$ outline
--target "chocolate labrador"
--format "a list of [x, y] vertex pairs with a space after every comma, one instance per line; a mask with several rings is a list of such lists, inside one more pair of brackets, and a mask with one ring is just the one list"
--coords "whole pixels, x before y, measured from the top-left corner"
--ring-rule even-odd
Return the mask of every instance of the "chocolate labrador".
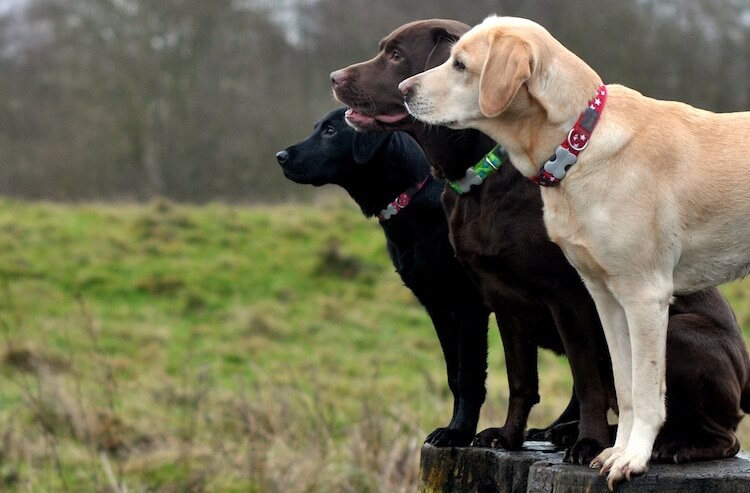
[[[538, 188], [507, 163], [507, 157], [487, 136], [475, 130], [454, 130], [419, 123], [407, 115], [398, 85], [403, 80], [446, 61], [452, 45], [470, 27], [452, 20], [415, 21], [399, 28], [382, 40], [375, 58], [331, 73], [335, 97], [352, 108], [347, 113], [347, 121], [361, 131], [407, 131], [422, 145], [437, 175], [446, 178], [450, 186], [443, 192], [443, 204], [449, 220], [450, 238], [458, 257], [477, 280], [485, 300], [497, 316], [505, 352], [511, 398], [504, 427], [486, 429], [475, 438], [475, 444], [520, 449], [530, 408], [538, 401], [537, 348], [542, 347], [567, 354], [580, 407], [569, 406], [559, 423], [572, 414], [579, 420], [573, 444], [566, 450], [565, 461], [586, 464], [612, 442], [606, 416], [609, 408], [617, 410], [610, 359], [595, 306], [576, 271], [569, 264], [560, 249], [548, 239], [542, 219], [542, 202]], [[715, 288], [678, 298], [670, 308], [667, 379], [669, 389], [667, 422], [654, 447], [654, 459], [675, 462], [731, 456], [740, 448], [734, 432], [748, 402], [748, 357], [741, 334], [729, 305]], [[517, 314], [536, 313], [543, 322], [532, 325], [519, 323]], [[564, 442], [571, 427], [561, 426], [548, 430], [547, 435], [562, 429]], [[703, 331], [708, 330], [716, 336], [707, 339]]]
[[448, 239], [448, 226], [441, 204], [440, 197], [444, 183], [431, 177], [430, 165], [418, 144], [405, 133], [358, 133], [345, 122], [343, 108], [330, 112], [315, 124], [312, 134], [305, 140], [277, 153], [276, 157], [286, 177], [295, 182], [314, 185], [335, 184], [344, 188], [359, 206], [366, 217], [377, 217], [386, 239], [388, 253], [397, 272], [423, 305], [431, 318], [442, 348], [447, 370], [449, 387], [454, 397], [453, 416], [449, 424], [432, 432], [425, 442], [438, 446], [467, 446], [475, 435], [481, 406], [484, 400], [487, 363], [487, 327], [489, 312], [474, 284], [456, 258]]

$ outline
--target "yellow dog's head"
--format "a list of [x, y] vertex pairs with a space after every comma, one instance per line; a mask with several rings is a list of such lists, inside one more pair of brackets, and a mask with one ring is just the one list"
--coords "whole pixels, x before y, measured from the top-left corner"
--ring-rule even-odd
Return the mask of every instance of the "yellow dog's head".
[[[408, 111], [418, 119], [434, 125], [445, 125], [457, 128], [474, 127], [484, 131], [484, 120], [507, 116], [516, 119], [534, 109], [542, 110], [544, 118], [549, 121], [562, 121], [581, 112], [579, 99], [566, 92], [567, 79], [575, 79], [579, 70], [584, 77], [585, 87], [581, 92], [586, 102], [597, 86], [598, 76], [577, 57], [565, 48], [540, 25], [527, 19], [491, 16], [462, 36], [454, 46], [448, 59], [444, 64], [405, 80], [400, 85]], [[575, 87], [572, 94], [576, 94], [581, 88]]]

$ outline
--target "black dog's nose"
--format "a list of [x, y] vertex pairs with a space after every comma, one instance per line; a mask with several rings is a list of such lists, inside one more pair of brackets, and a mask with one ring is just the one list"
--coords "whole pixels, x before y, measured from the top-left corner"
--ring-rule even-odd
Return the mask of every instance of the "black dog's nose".
[[289, 153], [285, 150], [279, 151], [281, 152], [276, 153], [276, 158], [279, 163], [280, 164], [284, 164], [287, 160], [289, 157]]

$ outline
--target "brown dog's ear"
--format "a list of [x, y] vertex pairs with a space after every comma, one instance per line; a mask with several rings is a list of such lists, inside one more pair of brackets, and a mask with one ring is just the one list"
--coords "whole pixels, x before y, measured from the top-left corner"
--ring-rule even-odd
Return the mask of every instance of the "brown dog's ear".
[[424, 69], [425, 71], [442, 64], [449, 58], [452, 46], [464, 33], [468, 31], [469, 27], [455, 21], [455, 25], [435, 27], [432, 31], [432, 37], [434, 45], [427, 58]]
[[480, 78], [480, 88], [479, 103], [482, 114], [486, 117], [495, 117], [504, 111], [510, 104], [520, 88], [531, 76], [531, 61], [525, 43], [513, 36], [492, 36], [489, 41], [489, 46]]

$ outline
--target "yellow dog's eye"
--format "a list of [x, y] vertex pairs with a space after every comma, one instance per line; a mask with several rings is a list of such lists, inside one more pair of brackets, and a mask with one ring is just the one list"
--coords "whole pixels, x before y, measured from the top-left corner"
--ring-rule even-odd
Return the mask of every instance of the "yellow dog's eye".
[[466, 67], [465, 66], [460, 60], [456, 59], [453, 64], [453, 68], [459, 71], [461, 71], [465, 70]]

